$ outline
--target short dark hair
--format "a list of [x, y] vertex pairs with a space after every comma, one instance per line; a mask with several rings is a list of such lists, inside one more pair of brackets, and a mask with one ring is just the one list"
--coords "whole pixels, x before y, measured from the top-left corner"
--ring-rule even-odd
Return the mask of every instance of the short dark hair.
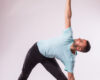
[[83, 51], [84, 52], [88, 52], [90, 49], [91, 48], [90, 43], [89, 41], [86, 42], [86, 46]]

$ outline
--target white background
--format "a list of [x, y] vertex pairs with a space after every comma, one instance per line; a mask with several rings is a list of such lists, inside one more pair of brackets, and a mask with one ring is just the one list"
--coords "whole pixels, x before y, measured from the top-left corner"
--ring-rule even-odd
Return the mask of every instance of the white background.
[[[65, 27], [64, 26], [64, 16], [65, 4], [66, 0], [0, 0], [0, 80], [17, 80], [18, 77], [21, 71], [22, 65], [24, 61], [24, 59], [28, 50], [36, 41], [44, 39], [52, 38], [52, 37], [60, 35], [62, 31]], [[83, 53], [78, 52], [78, 56], [76, 57], [76, 61], [74, 69], [75, 77], [76, 80], [100, 80], [100, 58], [99, 60], [100, 55], [99, 51], [100, 37], [100, 1], [98, 0], [72, 0], [72, 26], [74, 37], [74, 38], [78, 38], [78, 37], [87, 39], [91, 42], [92, 46], [92, 47], [91, 51], [86, 54], [81, 54]], [[56, 80], [51, 74], [46, 71], [44, 67], [40, 64], [38, 64], [33, 70], [30, 75], [28, 79], [29, 80]], [[63, 71], [66, 76], [67, 76], [67, 72], [64, 71], [64, 65], [58, 60], [57, 60]]]

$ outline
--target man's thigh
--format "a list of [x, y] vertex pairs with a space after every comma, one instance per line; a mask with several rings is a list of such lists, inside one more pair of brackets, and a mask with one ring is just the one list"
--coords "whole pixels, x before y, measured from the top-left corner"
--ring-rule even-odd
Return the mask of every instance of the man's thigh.
[[48, 58], [44, 59], [41, 63], [45, 68], [48, 72], [49, 72], [58, 80], [69, 80], [67, 78], [62, 71], [60, 67], [55, 58]]

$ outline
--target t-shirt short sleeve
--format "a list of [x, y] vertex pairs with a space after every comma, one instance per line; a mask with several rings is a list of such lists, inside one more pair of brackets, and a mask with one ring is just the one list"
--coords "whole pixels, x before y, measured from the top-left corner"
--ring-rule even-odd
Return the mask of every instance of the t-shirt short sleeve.
[[65, 63], [65, 67], [64, 70], [68, 72], [73, 73], [74, 67], [74, 61], [69, 61], [71, 62], [67, 63], [67, 66]]
[[69, 37], [69, 39], [72, 38], [73, 38], [73, 34], [72, 29], [73, 28], [69, 27], [64, 29], [62, 34], [63, 36], [64, 37], [68, 39]]
[[70, 42], [73, 38], [73, 32], [71, 27], [67, 27], [69, 28], [65, 28], [62, 32], [62, 37], [65, 42], [67, 41]]

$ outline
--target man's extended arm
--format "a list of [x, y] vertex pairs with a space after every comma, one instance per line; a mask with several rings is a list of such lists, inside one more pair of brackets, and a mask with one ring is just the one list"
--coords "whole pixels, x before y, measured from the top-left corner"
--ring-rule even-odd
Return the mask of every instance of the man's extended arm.
[[[65, 13], [65, 28], [69, 28], [71, 25], [71, 18], [72, 14], [71, 7], [71, 0], [66, 0]], [[68, 80], [75, 80], [74, 75], [73, 73], [68, 72]]]
[[72, 14], [71, 7], [71, 0], [66, 0], [65, 13], [65, 28], [67, 28], [71, 26], [71, 18]]

